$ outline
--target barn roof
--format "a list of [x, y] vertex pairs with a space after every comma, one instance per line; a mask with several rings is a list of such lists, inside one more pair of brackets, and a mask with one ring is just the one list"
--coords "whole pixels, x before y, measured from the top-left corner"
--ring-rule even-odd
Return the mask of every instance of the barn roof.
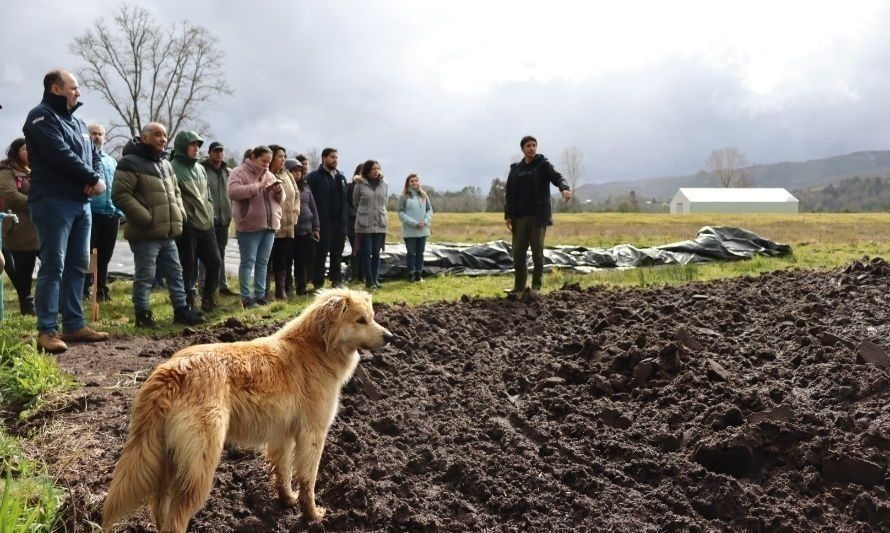
[[691, 202], [716, 202], [739, 203], [774, 203], [799, 202], [796, 198], [784, 188], [680, 188], [679, 191]]

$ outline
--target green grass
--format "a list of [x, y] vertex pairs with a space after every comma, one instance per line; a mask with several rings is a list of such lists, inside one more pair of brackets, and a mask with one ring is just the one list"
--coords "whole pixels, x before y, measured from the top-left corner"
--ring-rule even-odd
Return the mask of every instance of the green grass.
[[20, 441], [10, 436], [0, 427], [0, 476], [3, 480], [3, 488], [0, 494], [0, 533], [15, 533], [52, 531], [61, 518], [60, 511], [65, 494], [44, 471], [45, 467], [26, 456], [22, 449]]
[[46, 399], [62, 391], [72, 388], [74, 384], [73, 379], [62, 371], [54, 358], [38, 351], [34, 341], [21, 341], [0, 335], [0, 404], [20, 410], [20, 416], [25, 419], [38, 410]]

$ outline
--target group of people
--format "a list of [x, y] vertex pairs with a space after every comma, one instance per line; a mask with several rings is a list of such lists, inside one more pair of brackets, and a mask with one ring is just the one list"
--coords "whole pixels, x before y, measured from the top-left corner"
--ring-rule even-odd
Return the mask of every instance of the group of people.
[[[286, 149], [279, 145], [257, 146], [246, 153], [241, 164], [229, 170], [222, 143], [210, 143], [206, 159], [198, 159], [204, 140], [194, 131], [180, 131], [176, 136], [169, 154], [166, 126], [155, 122], [145, 125], [138, 136], [127, 142], [119, 161], [104, 152], [106, 130], [99, 124], [87, 125], [73, 113], [81, 106], [77, 79], [67, 70], [53, 70], [45, 75], [42, 102], [29, 113], [23, 128], [24, 137], [13, 141], [0, 164], [0, 208], [18, 214], [18, 223], [3, 225], [4, 264], [18, 295], [21, 313], [37, 315], [38, 347], [55, 354], [67, 350], [67, 342], [95, 342], [107, 339], [109, 334], [91, 329], [84, 318], [82, 299], [91, 292], [92, 275], [87, 275], [91, 248], [97, 250], [96, 297], [109, 300], [108, 269], [121, 223], [135, 262], [132, 298], [138, 327], [158, 328], [150, 307], [150, 292], [160, 276], [167, 285], [175, 323], [192, 325], [204, 322], [203, 313], [217, 308], [216, 293], [235, 294], [227, 288], [223, 258], [233, 221], [239, 250], [239, 293], [244, 307], [263, 305], [270, 299], [269, 280], [275, 280], [275, 298], [285, 298], [292, 292], [306, 294], [324, 286], [326, 275], [333, 287], [361, 277], [367, 288], [379, 288], [380, 253], [386, 244], [388, 185], [376, 160], [360, 164], [349, 184], [338, 168], [338, 150], [324, 149], [320, 166], [310, 173], [306, 157], [287, 158]], [[429, 234], [433, 209], [416, 173], [408, 176], [397, 205], [408, 252], [409, 280], [422, 281], [424, 245]], [[340, 268], [347, 234], [354, 253], [347, 277]], [[33, 296], [30, 291], [37, 257], [40, 263]]]

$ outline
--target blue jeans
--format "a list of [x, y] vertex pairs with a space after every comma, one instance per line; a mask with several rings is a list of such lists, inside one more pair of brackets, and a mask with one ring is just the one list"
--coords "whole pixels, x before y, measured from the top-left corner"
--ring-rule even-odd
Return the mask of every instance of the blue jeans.
[[62, 313], [62, 332], [74, 332], [86, 326], [81, 303], [83, 293], [84, 277], [89, 267], [89, 248], [92, 220], [90, 203], [60, 198], [41, 198], [28, 204], [32, 219], [37, 229], [40, 242], [39, 252], [41, 263], [38, 273], [35, 292], [35, 307], [37, 318], [37, 328], [40, 333], [58, 331], [58, 314]]
[[[244, 299], [265, 299], [266, 282], [268, 263], [274, 241], [275, 232], [267, 229], [253, 232], [236, 232], [240, 258], [239, 273], [240, 296]], [[251, 294], [250, 283], [251, 273], [254, 277], [254, 286], [253, 295]]]
[[380, 253], [385, 237], [385, 233], [366, 233], [357, 235], [360, 239], [359, 249], [366, 285], [371, 286], [380, 284], [378, 278], [381, 260]]
[[156, 274], [160, 274], [166, 282], [171, 303], [174, 310], [187, 305], [181, 266], [179, 259], [178, 251], [174, 239], [156, 239], [158, 240], [128, 241], [134, 257], [134, 275], [132, 299], [136, 313], [142, 313], [150, 311], [150, 293], [156, 278]]
[[423, 236], [424, 237], [404, 237], [407, 253], [407, 269], [409, 273], [418, 272], [422, 272], [423, 268], [425, 245], [427, 237]]

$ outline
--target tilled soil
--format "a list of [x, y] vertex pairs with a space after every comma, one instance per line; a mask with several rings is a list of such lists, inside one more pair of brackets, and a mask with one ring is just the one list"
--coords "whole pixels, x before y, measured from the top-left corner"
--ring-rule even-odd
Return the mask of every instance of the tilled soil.
[[[776, 531], [890, 531], [890, 264], [868, 259], [833, 272], [781, 271], [760, 277], [648, 290], [563, 289], [547, 295], [380, 308], [376, 318], [398, 336], [395, 344], [363, 357], [362, 370], [346, 387], [320, 466], [318, 499], [329, 511], [321, 524], [306, 523], [298, 510], [278, 503], [260, 453], [227, 448], [217, 473], [211, 498], [190, 524], [194, 531], [495, 530], [709, 531], [730, 529]], [[176, 350], [191, 344], [257, 337], [274, 329], [250, 330], [232, 319], [223, 326], [170, 339], [126, 339], [103, 346], [78, 346], [58, 358], [84, 385], [64, 407], [17, 428], [22, 433], [38, 428], [47, 435], [41, 452], [71, 494], [65, 508], [68, 531], [84, 531], [100, 521], [101, 502], [126, 433], [132, 396], [149, 371]], [[132, 531], [152, 530], [143, 511], [129, 522]]]

